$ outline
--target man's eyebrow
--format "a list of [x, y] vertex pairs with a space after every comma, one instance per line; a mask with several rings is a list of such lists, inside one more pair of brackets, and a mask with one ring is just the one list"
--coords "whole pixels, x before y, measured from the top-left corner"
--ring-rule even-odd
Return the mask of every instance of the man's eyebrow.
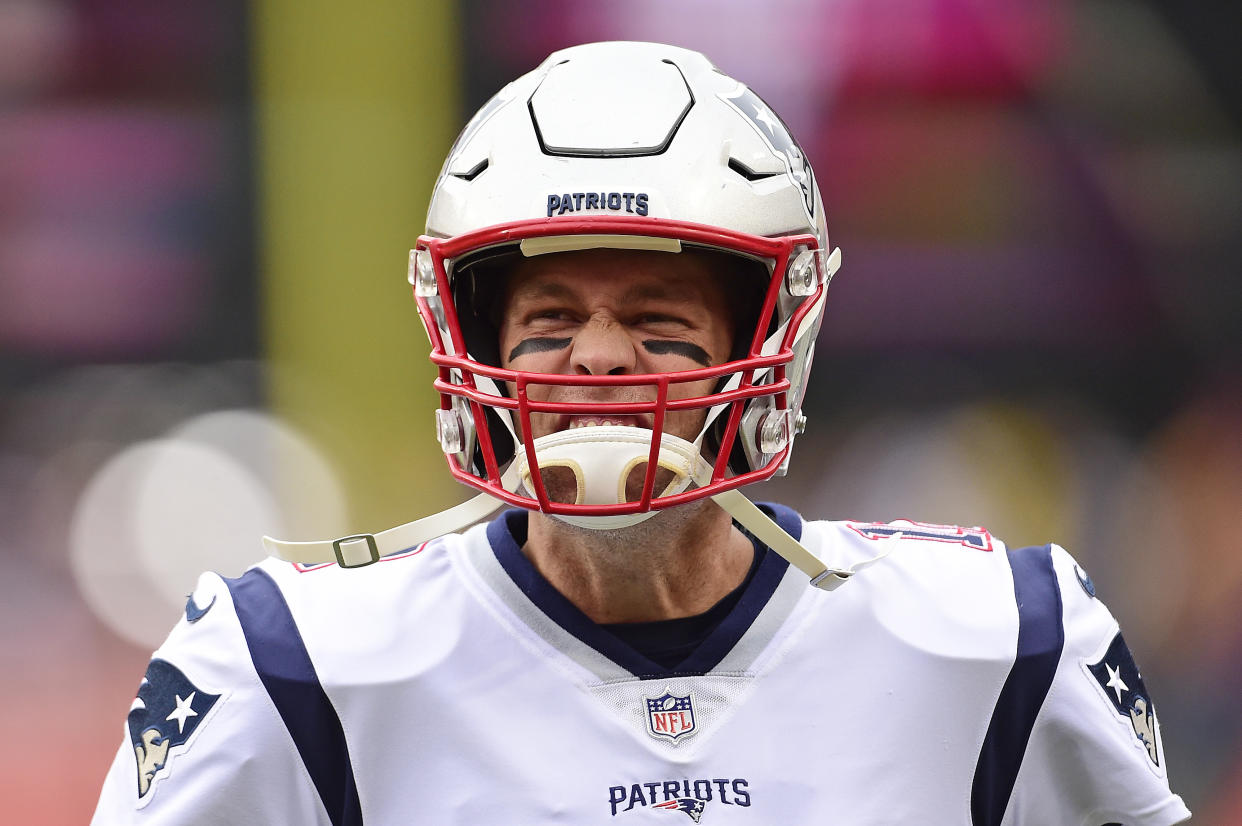
[[697, 301], [697, 296], [693, 290], [675, 282], [663, 281], [654, 283], [646, 283], [633, 287], [625, 292], [621, 299], [624, 304], [634, 303], [644, 300], [679, 301]]
[[518, 299], [567, 298], [574, 296], [573, 290], [563, 284], [553, 280], [535, 279], [524, 284], [513, 290], [509, 300]]
[[642, 341], [642, 345], [646, 350], [654, 355], [677, 354], [688, 358], [705, 366], [712, 366], [710, 355], [701, 347], [692, 343], [676, 340], [651, 339]]
[[508, 356], [509, 361], [527, 353], [552, 351], [567, 348], [573, 339], [567, 337], [563, 338], [532, 337], [519, 342], [512, 350]]

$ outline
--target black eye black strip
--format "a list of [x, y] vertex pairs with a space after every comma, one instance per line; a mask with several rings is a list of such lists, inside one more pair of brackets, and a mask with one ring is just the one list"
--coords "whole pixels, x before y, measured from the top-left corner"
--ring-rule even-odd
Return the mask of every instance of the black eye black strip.
[[528, 338], [518, 343], [509, 354], [508, 358], [509, 362], [524, 354], [560, 350], [568, 347], [573, 338], [548, 338]]
[[[642, 341], [643, 348], [654, 355], [676, 354], [690, 359], [704, 366], [711, 366], [711, 356], [702, 348], [692, 343], [672, 340], [653, 340]], [[556, 338], [536, 337], [523, 340], [514, 347], [507, 358], [510, 362], [522, 355], [530, 353], [546, 352], [564, 349], [570, 345], [572, 338]]]
[[704, 366], [712, 366], [710, 355], [702, 348], [692, 343], [673, 340], [645, 340], [641, 343], [645, 349], [654, 355], [676, 354], [686, 357]]

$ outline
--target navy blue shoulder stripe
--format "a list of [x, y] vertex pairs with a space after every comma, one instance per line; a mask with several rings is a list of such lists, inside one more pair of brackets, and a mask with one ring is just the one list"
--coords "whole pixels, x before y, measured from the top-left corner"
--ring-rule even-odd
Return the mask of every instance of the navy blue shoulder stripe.
[[250, 654], [259, 676], [282, 718], [314, 783], [333, 826], [362, 826], [362, 815], [352, 766], [340, 719], [320, 683], [301, 636], [281, 592], [269, 575], [260, 569], [251, 569], [238, 579], [226, 579]]
[[971, 793], [972, 826], [999, 826], [1005, 813], [1035, 721], [1053, 681], [1064, 644], [1064, 634], [1061, 595], [1052, 559], [1051, 545], [1009, 549], [1008, 556], [1013, 577], [1019, 623], [1015, 661], [998, 698], [979, 756]]

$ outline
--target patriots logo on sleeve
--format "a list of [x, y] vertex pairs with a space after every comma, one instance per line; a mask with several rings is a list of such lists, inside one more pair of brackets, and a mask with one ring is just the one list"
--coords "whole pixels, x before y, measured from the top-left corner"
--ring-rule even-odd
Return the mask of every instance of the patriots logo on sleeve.
[[1087, 663], [1086, 667], [1099, 684], [1117, 714], [1130, 721], [1135, 735], [1142, 744], [1152, 762], [1159, 766], [1158, 724], [1154, 705], [1131, 653], [1122, 635], [1119, 631], [1113, 639], [1103, 657], [1095, 663]]
[[204, 718], [217, 702], [221, 695], [208, 693], [196, 686], [178, 669], [169, 662], [157, 658], [150, 662], [128, 716], [127, 724], [137, 763], [138, 796], [141, 800], [148, 795], [171, 757], [186, 750], [191, 738]]

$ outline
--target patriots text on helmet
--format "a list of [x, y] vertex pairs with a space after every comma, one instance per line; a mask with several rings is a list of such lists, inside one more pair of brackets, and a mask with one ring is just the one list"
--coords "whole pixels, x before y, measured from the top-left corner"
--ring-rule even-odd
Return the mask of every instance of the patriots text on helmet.
[[648, 194], [644, 192], [576, 192], [560, 194], [552, 193], [547, 195], [547, 218], [569, 212], [598, 211], [628, 212], [640, 216], [648, 216]]

